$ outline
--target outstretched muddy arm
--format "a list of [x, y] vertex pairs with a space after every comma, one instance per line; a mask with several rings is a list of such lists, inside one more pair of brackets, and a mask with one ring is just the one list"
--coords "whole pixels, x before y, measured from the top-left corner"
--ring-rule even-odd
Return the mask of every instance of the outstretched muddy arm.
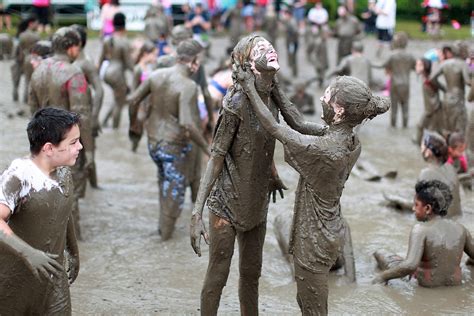
[[299, 133], [286, 126], [279, 124], [273, 116], [258, 94], [253, 84], [246, 92], [259, 120], [265, 129], [274, 137], [284, 144], [286, 144], [290, 139], [290, 135], [294, 137]]
[[466, 228], [466, 239], [465, 243], [464, 252], [470, 257], [466, 262], [466, 264], [474, 265], [474, 241], [469, 231]]
[[397, 278], [401, 278], [415, 272], [418, 267], [422, 257], [424, 250], [424, 245], [426, 236], [422, 226], [417, 223], [412, 229], [409, 240], [409, 247], [406, 259], [402, 261], [397, 265], [383, 272], [379, 275], [377, 279], [381, 282], [385, 282], [392, 279]]
[[92, 130], [92, 123], [88, 92], [88, 86], [85, 75], [81, 72], [73, 76], [66, 84], [66, 88], [68, 92], [70, 108], [72, 112], [80, 113], [81, 117], [81, 123], [80, 127], [81, 137], [81, 142], [88, 157], [87, 163], [89, 164], [93, 162], [93, 152], [95, 148]]
[[150, 78], [140, 84], [139, 86], [132, 94], [127, 97], [127, 101], [129, 105], [130, 130], [132, 131], [136, 123], [137, 115], [140, 102], [144, 99], [150, 94], [151, 88], [151, 82]]
[[104, 92], [100, 78], [97, 69], [89, 62], [83, 69], [84, 74], [86, 77], [88, 83], [93, 87], [94, 91], [94, 96], [92, 104], [92, 124], [93, 128], [94, 136], [97, 136], [99, 128], [99, 115], [101, 108], [103, 102]]
[[205, 202], [209, 195], [216, 181], [224, 166], [225, 157], [232, 144], [240, 123], [240, 119], [235, 115], [224, 110], [217, 123], [217, 126], [212, 145], [212, 150], [210, 159], [207, 165], [206, 170], [201, 180], [197, 197], [192, 214], [190, 231], [191, 245], [195, 252], [199, 256], [201, 256], [200, 244], [201, 236], [203, 236], [207, 243], [208, 235], [202, 220], [202, 215]]
[[197, 88], [192, 89], [187, 87], [182, 87], [185, 89], [180, 93], [179, 100], [179, 121], [181, 125], [185, 128], [191, 140], [199, 146], [205, 154], [210, 155], [208, 148], [208, 144], [203, 135], [202, 131], [197, 127], [195, 123], [192, 119], [192, 115], [189, 111], [190, 107], [197, 104]]
[[345, 241], [343, 249], [344, 265], [345, 276], [352, 282], [356, 282], [356, 277], [355, 264], [353, 248], [352, 242], [351, 231], [349, 225], [346, 220], [344, 220], [345, 224]]
[[350, 72], [348, 71], [349, 65], [349, 61], [348, 57], [346, 57], [341, 60], [341, 61], [333, 71], [329, 72], [329, 75], [328, 73], [327, 78], [331, 78], [333, 76], [338, 75], [338, 76], [347, 74]]
[[318, 136], [324, 134], [327, 128], [323, 125], [317, 123], [311, 122], [306, 121], [304, 117], [298, 110], [294, 104], [290, 101], [286, 95], [282, 90], [277, 80], [275, 78], [275, 85], [272, 91], [272, 98], [273, 102], [277, 105], [280, 110], [283, 117], [290, 127], [299, 132], [306, 135], [313, 135]]

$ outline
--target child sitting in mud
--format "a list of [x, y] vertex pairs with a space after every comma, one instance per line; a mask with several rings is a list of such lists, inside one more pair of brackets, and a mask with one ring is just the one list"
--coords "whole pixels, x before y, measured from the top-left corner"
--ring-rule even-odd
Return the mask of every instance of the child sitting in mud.
[[419, 222], [412, 229], [410, 234], [408, 251], [406, 259], [380, 251], [374, 253], [378, 266], [383, 271], [374, 279], [372, 283], [386, 283], [392, 279], [413, 275], [417, 278], [418, 284], [424, 287], [452, 286], [461, 284], [461, 276], [460, 259], [464, 252], [470, 257], [465, 264], [474, 265], [474, 242], [468, 230], [462, 225], [445, 217], [453, 197], [448, 186], [440, 181], [436, 180], [418, 182], [415, 187], [416, 194], [413, 208], [416, 218]]
[[[28, 137], [30, 144], [30, 156], [14, 160], [9, 167], [0, 177], [0, 315], [71, 315], [71, 305], [69, 285], [73, 283], [79, 273], [79, 255], [72, 212], [75, 199], [73, 192], [73, 182], [71, 172], [66, 166], [73, 166], [83, 146], [80, 141], [79, 115], [65, 110], [50, 107], [41, 109], [35, 113], [27, 128]], [[70, 255], [68, 275], [62, 265], [66, 248]]]
[[[462, 216], [462, 211], [459, 184], [459, 179], [453, 166], [446, 163], [448, 156], [448, 150], [445, 138], [436, 132], [425, 131], [420, 150], [423, 158], [427, 164], [427, 167], [421, 170], [418, 177], [418, 181], [438, 180], [448, 185], [453, 196], [453, 200], [448, 209], [447, 218], [458, 216]], [[384, 192], [384, 197], [388, 203], [388, 205], [396, 208], [400, 210], [408, 211], [412, 209], [412, 200], [408, 197], [408, 193], [403, 196]]]

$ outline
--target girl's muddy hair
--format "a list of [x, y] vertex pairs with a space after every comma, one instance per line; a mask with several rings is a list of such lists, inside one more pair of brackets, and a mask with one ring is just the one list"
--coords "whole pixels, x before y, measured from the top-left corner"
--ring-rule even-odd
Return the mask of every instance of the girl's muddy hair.
[[331, 91], [331, 99], [344, 108], [344, 116], [342, 122], [354, 127], [367, 119], [371, 119], [378, 115], [387, 112], [390, 106], [390, 101], [386, 98], [374, 95], [372, 93], [368, 86], [361, 80], [357, 78], [349, 76], [339, 76], [331, 83], [329, 87]]
[[153, 42], [152, 42], [148, 40], [144, 42], [140, 48], [135, 64], [138, 64], [144, 55], [153, 52], [156, 48], [156, 47]]

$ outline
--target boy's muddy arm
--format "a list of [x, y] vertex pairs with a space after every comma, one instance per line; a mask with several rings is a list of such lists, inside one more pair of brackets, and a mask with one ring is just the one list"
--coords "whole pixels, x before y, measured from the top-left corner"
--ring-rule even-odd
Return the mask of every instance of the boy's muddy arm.
[[106, 46], [105, 41], [104, 41], [100, 57], [99, 58], [97, 66], [99, 72], [100, 70], [100, 69], [102, 65], [102, 64], [105, 60], [106, 59], [105, 54], [106, 48], [105, 48]]
[[184, 91], [181, 92], [179, 99], [179, 121], [182, 127], [184, 127], [190, 139], [201, 148], [201, 149], [206, 155], [211, 156], [208, 148], [208, 144], [206, 140], [203, 135], [203, 132], [196, 126], [194, 122], [191, 118], [191, 113], [187, 112], [191, 104], [196, 104], [197, 96], [197, 89], [189, 89], [189, 90], [184, 87]]
[[70, 256], [71, 262], [68, 273], [69, 284], [72, 284], [78, 276], [80, 264], [79, 254], [79, 250], [76, 237], [74, 221], [73, 216], [70, 216], [69, 220], [68, 220], [66, 240], [66, 246]]
[[381, 283], [386, 282], [392, 279], [399, 278], [406, 276], [415, 272], [418, 267], [422, 257], [424, 251], [425, 235], [424, 229], [421, 225], [417, 224], [412, 229], [409, 240], [409, 246], [407, 256], [405, 260], [404, 260], [394, 267], [387, 270], [379, 274], [373, 281], [373, 283]]
[[134, 128], [136, 125], [138, 111], [140, 102], [144, 99], [150, 94], [151, 88], [151, 83], [150, 78], [142, 83], [132, 94], [127, 97], [127, 102], [129, 105], [129, 113], [130, 123], [129, 132], [129, 136], [134, 135], [141, 134], [141, 132]]
[[272, 91], [272, 99], [277, 106], [280, 110], [283, 117], [290, 127], [303, 134], [319, 136], [324, 134], [327, 129], [325, 125], [320, 124], [306, 121], [304, 117], [293, 104], [282, 90], [280, 85], [278, 81], [275, 76], [275, 85]]
[[94, 161], [94, 157], [93, 153], [95, 149], [95, 143], [93, 138], [91, 114], [89, 102], [88, 89], [88, 85], [84, 75], [81, 71], [81, 73], [74, 75], [66, 84], [69, 97], [70, 110], [81, 115], [81, 125], [80, 123], [81, 141], [87, 158], [87, 162], [86, 170]]
[[328, 79], [336, 75], [342, 75], [346, 73], [349, 66], [348, 60], [347, 56], [346, 58], [343, 58], [339, 64], [340, 65], [337, 65], [335, 69], [331, 71], [327, 74], [326, 79]]
[[202, 131], [200, 130], [195, 126], [191, 124], [186, 124], [185, 127], [191, 140], [198, 145], [203, 152], [208, 156], [210, 156], [210, 154], [207, 141], [206, 140], [202, 134]]
[[437, 78], [443, 74], [443, 66], [445, 65], [441, 65], [441, 66], [437, 68], [435, 72], [433, 72], [429, 78], [430, 81], [432, 82], [436, 82]]
[[208, 244], [208, 234], [202, 220], [202, 215], [204, 207], [204, 204], [212, 189], [216, 180], [223, 168], [224, 162], [224, 155], [219, 155], [213, 154], [209, 160], [204, 174], [201, 180], [197, 197], [192, 214], [191, 220], [190, 231], [191, 245], [197, 255], [201, 256], [200, 244], [201, 240], [202, 235]]
[[30, 85], [28, 93], [28, 104], [30, 108], [31, 114], [33, 115], [36, 111], [40, 109], [40, 104], [38, 98], [31, 85]]
[[467, 261], [466, 260], [466, 265], [474, 265], [474, 241], [470, 233], [466, 228], [466, 239], [465, 244], [464, 251], [469, 257]]
[[17, 236], [13, 232], [6, 222], [6, 221], [10, 215], [10, 210], [5, 204], [0, 204], [0, 244], [2, 244], [14, 252], [25, 261], [26, 265], [35, 276], [40, 280], [40, 275], [49, 280], [52, 274], [59, 276], [59, 274], [63, 269], [61, 265], [56, 260], [59, 256], [55, 254], [50, 254], [34, 248], [32, 247]]
[[345, 241], [343, 249], [344, 267], [345, 276], [350, 280], [348, 281], [354, 282], [356, 281], [356, 277], [355, 264], [353, 248], [350, 228], [347, 222], [347, 221], [344, 220], [345, 224]]
[[92, 113], [92, 121], [93, 119], [92, 125], [94, 137], [98, 135], [100, 129], [99, 118], [99, 114], [103, 103], [104, 93], [103, 87], [97, 71], [94, 69], [90, 71], [89, 82], [93, 87], [94, 91], [94, 95]]
[[389, 194], [383, 191], [383, 195], [384, 199], [388, 202], [388, 206], [398, 208], [404, 211], [411, 211], [413, 205], [413, 201], [405, 197], [394, 194]]
[[204, 100], [204, 101], [208, 115], [208, 120], [207, 127], [208, 131], [212, 132], [213, 128], [213, 120], [212, 118], [214, 113], [212, 97], [211, 96], [208, 88], [208, 84], [203, 66], [201, 65], [198, 70], [198, 80]]

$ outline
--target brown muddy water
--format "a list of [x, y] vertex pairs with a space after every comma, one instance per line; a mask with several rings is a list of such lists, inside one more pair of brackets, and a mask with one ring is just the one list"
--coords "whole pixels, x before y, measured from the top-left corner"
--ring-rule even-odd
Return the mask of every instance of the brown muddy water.
[[[81, 271], [78, 278], [71, 288], [73, 315], [92, 314], [100, 315], [124, 314], [194, 315], [199, 313], [200, 292], [207, 265], [207, 246], [203, 245], [203, 257], [197, 258], [190, 245], [189, 222], [192, 205], [188, 193], [183, 214], [179, 220], [172, 240], [163, 244], [157, 234], [158, 204], [156, 177], [156, 168], [149, 156], [143, 139], [136, 154], [131, 152], [127, 134], [127, 116], [124, 109], [120, 130], [115, 131], [106, 127], [98, 139], [97, 162], [100, 190], [88, 189], [86, 198], [81, 201], [81, 223], [84, 240], [80, 244]], [[382, 191], [407, 190], [412, 192], [418, 173], [424, 165], [417, 147], [411, 143], [422, 109], [421, 80], [412, 74], [409, 129], [389, 129], [389, 112], [364, 125], [359, 132], [363, 148], [361, 157], [369, 161], [380, 171], [398, 170], [398, 179], [378, 182], [366, 182], [352, 175], [347, 182], [342, 198], [343, 213], [351, 227], [354, 248], [357, 280], [355, 284], [346, 283], [342, 277], [343, 271], [333, 273], [330, 279], [329, 314], [470, 314], [474, 309], [474, 269], [462, 264], [463, 286], [433, 289], [419, 288], [415, 280], [392, 280], [388, 286], [370, 284], [375, 272], [374, 251], [381, 248], [406, 255], [409, 230], [415, 222], [414, 214], [398, 212], [383, 206]], [[262, 275], [260, 282], [260, 312], [264, 315], [299, 315], [299, 309], [295, 299], [296, 287], [292, 279], [290, 269], [280, 252], [273, 230], [273, 220], [277, 214], [292, 212], [298, 176], [283, 160], [282, 147], [277, 143], [275, 158], [281, 178], [290, 187], [284, 199], [270, 205]], [[20, 109], [28, 110], [25, 105], [12, 103], [11, 98], [10, 61], [1, 61], [0, 66], [2, 92], [0, 96], [0, 169], [4, 170], [14, 158], [28, 154], [26, 132], [27, 116], [19, 117], [14, 114]], [[239, 315], [238, 286], [238, 252], [234, 256], [230, 276], [223, 293], [219, 312], [223, 315]], [[474, 194], [469, 192], [462, 192], [464, 216], [460, 221], [474, 234]], [[212, 69], [223, 54], [227, 41], [215, 38], [211, 51], [213, 58], [209, 61], [207, 70]], [[301, 76], [297, 81], [313, 77], [313, 68], [305, 61], [303, 44], [299, 54]], [[411, 42], [408, 47], [418, 56], [432, 47], [440, 47], [441, 43]], [[87, 46], [88, 54], [97, 60], [100, 46], [98, 40], [91, 40]], [[319, 120], [321, 90], [312, 85], [309, 89], [315, 95], [318, 113], [308, 120]], [[289, 76], [282, 38], [278, 48], [283, 72]], [[365, 43], [365, 50], [370, 57], [375, 56], [376, 42], [369, 38]], [[102, 115], [111, 105], [111, 90], [107, 86]], [[330, 40], [331, 65], [334, 65], [335, 41]], [[381, 80], [385, 74], [378, 70], [374, 73]]]

